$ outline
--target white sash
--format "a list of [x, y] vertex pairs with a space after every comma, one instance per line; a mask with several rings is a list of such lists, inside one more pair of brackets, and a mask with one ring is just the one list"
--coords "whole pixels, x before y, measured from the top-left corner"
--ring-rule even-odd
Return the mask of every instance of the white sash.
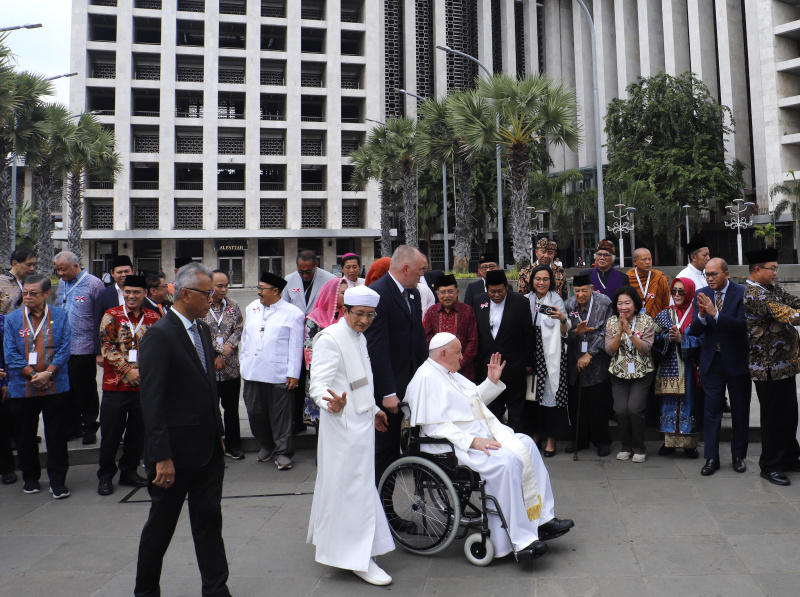
[[[363, 354], [359, 340], [361, 334], [357, 334], [351, 329], [344, 318], [338, 322], [320, 331], [314, 338], [314, 342], [324, 334], [332, 338], [339, 349], [350, 386], [347, 394], [352, 397], [353, 404], [357, 414], [363, 414], [371, 410], [375, 405], [372, 382], [368, 376], [364, 361], [368, 357]], [[358, 355], [362, 358], [355, 358], [351, 355]]]

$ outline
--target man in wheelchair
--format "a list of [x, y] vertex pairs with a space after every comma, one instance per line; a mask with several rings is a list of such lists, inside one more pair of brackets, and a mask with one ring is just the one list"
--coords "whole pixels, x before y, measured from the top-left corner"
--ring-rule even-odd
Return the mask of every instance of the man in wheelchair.
[[[431, 339], [428, 359], [419, 368], [408, 386], [405, 397], [410, 409], [412, 426], [420, 426], [420, 437], [443, 438], [453, 444], [458, 463], [478, 473], [485, 482], [486, 493], [494, 495], [507, 523], [508, 533], [504, 530], [499, 516], [489, 516], [489, 526], [497, 558], [511, 553], [528, 552], [535, 558], [547, 551], [546, 541], [561, 536], [574, 526], [573, 520], [555, 518], [553, 494], [548, 472], [533, 440], [525, 434], [515, 434], [512, 429], [500, 423], [486, 406], [506, 388], [499, 378], [505, 366], [498, 352], [493, 355], [488, 366], [488, 378], [478, 386], [456, 372], [460, 369], [461, 347], [459, 340], [451, 333], [438, 333]], [[422, 450], [431, 453], [447, 452], [450, 446], [438, 444], [422, 444]]]

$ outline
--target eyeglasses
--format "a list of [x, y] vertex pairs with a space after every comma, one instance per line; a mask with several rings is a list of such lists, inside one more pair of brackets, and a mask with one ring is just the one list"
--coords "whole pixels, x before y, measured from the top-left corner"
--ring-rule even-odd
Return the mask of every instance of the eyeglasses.
[[761, 269], [769, 270], [775, 272], [773, 273], [777, 274], [779, 270], [779, 266], [775, 265], [777, 266], [771, 267], [766, 267], [762, 266]]
[[214, 289], [213, 288], [209, 290], [202, 290], [194, 288], [188, 287], [183, 287], [187, 290], [190, 290], [198, 293], [206, 295], [207, 298], [209, 298], [213, 295], [214, 291]]
[[536, 277], [532, 279], [534, 283], [550, 283], [550, 281], [551, 281], [549, 277], [545, 278]]
[[491, 264], [487, 264], [481, 265], [480, 264], [479, 269], [484, 270], [495, 270], [499, 269], [499, 265], [493, 263]]
[[453, 290], [443, 290], [439, 289], [438, 291], [437, 289], [437, 294], [441, 295], [448, 296], [458, 295], [458, 291], [457, 289]]
[[314, 269], [304, 270], [302, 270], [298, 269], [297, 272], [298, 274], [305, 275], [310, 275], [314, 273]]
[[43, 291], [22, 291], [22, 296], [24, 297], [26, 296], [35, 297], [43, 293], [41, 292]]
[[685, 289], [680, 289], [675, 288], [671, 289], [671, 294], [675, 296], [682, 296], [686, 294]]
[[260, 293], [269, 290], [277, 290], [277, 288], [276, 287], [258, 286], [257, 288], [257, 292]]
[[365, 318], [369, 320], [373, 320], [377, 315], [377, 311], [369, 312], [359, 312], [351, 310], [350, 309], [349, 313], [358, 319], [363, 319]]
[[703, 275], [709, 280], [714, 279], [719, 276], [723, 272], [707, 272]]
[[613, 256], [609, 253], [595, 253], [595, 257], [598, 258], [609, 258]]

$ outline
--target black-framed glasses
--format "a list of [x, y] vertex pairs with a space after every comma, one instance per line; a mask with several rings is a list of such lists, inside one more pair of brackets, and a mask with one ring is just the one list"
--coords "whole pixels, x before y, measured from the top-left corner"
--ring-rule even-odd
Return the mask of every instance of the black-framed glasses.
[[612, 254], [608, 253], [603, 253], [597, 252], [599, 253], [595, 253], [595, 257], [598, 258], [608, 258], [612, 257]]
[[703, 275], [709, 280], [714, 279], [719, 276], [722, 272], [707, 272]]
[[297, 272], [298, 274], [305, 275], [310, 275], [314, 273], [314, 269], [304, 270], [302, 270], [298, 269]]
[[186, 290], [190, 290], [198, 293], [206, 295], [207, 298], [209, 298], [213, 295], [214, 291], [214, 289], [213, 288], [209, 290], [201, 290], [196, 288], [188, 287], [184, 287]]
[[768, 267], [762, 266], [761, 269], [769, 270], [775, 272], [773, 273], [777, 274], [779, 270], [779, 266], [775, 265], [777, 266], [772, 267]]
[[257, 288], [257, 292], [260, 293], [269, 290], [278, 290], [278, 288], [277, 287], [269, 286], [258, 286]]

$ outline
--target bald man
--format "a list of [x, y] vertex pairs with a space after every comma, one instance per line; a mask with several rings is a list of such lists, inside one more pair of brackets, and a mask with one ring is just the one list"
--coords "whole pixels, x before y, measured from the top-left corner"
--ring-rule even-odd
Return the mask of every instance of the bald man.
[[642, 300], [644, 312], [652, 318], [670, 305], [670, 291], [668, 278], [661, 271], [653, 269], [652, 255], [647, 248], [638, 248], [633, 253], [634, 268], [628, 271], [629, 284], [638, 292]]

